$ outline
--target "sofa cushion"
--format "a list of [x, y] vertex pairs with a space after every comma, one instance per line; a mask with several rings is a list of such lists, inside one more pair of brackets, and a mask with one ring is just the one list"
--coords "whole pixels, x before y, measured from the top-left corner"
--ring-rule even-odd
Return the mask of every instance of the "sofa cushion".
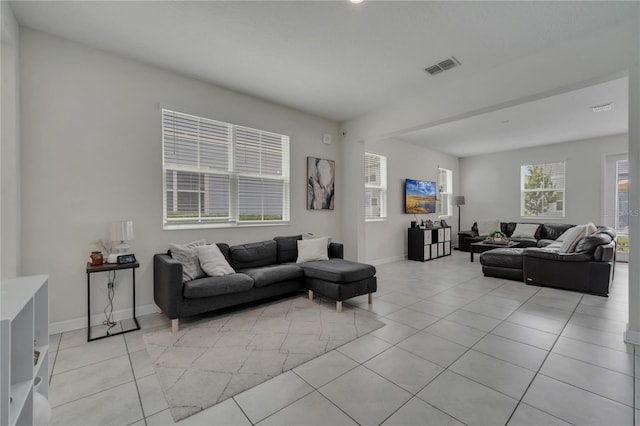
[[544, 239], [538, 241], [537, 247], [542, 248], [546, 248], [559, 250], [562, 244], [562, 242], [558, 241]]
[[615, 229], [607, 226], [598, 226], [596, 232], [599, 233], [604, 233], [610, 236], [612, 240], [615, 240], [617, 236]]
[[525, 247], [537, 247], [538, 243], [539, 242], [535, 239], [531, 238], [511, 238], [511, 241], [518, 243], [518, 247], [522, 248]]
[[183, 294], [185, 298], [197, 298], [208, 297], [247, 291], [253, 288], [254, 282], [252, 278], [245, 274], [241, 273], [234, 274], [217, 277], [207, 277], [193, 280], [184, 283]]
[[375, 267], [371, 265], [335, 258], [325, 261], [312, 261], [298, 264], [304, 271], [305, 277], [314, 278], [337, 283], [347, 283], [359, 281], [371, 277], [375, 276], [376, 271]]
[[511, 236], [513, 238], [521, 238], [536, 239], [536, 235], [539, 235], [539, 230], [541, 226], [540, 224], [535, 224], [517, 223], [515, 228]]
[[571, 224], [549, 223], [543, 223], [540, 234], [540, 239], [558, 240], [559, 237], [569, 229], [575, 226]]
[[559, 261], [572, 262], [586, 262], [591, 260], [591, 256], [585, 253], [564, 253], [560, 252], [556, 249], [540, 248], [528, 248], [523, 250], [523, 256], [532, 257], [543, 259]]
[[180, 263], [182, 264], [182, 270], [183, 274], [182, 279], [185, 282], [206, 276], [204, 272], [201, 268], [197, 254], [197, 246], [203, 246], [206, 244], [205, 240], [199, 240], [184, 244], [177, 244], [173, 243], [169, 245], [169, 250], [172, 257]]
[[523, 267], [522, 253], [523, 249], [519, 248], [508, 248], [498, 248], [482, 253], [480, 257], [480, 263], [485, 266], [500, 267], [518, 269], [522, 269]]
[[304, 239], [297, 242], [298, 252], [298, 256], [296, 260], [297, 263], [301, 263], [309, 261], [322, 260], [329, 260], [328, 253], [328, 237], [322, 237], [324, 238]]
[[254, 268], [269, 265], [277, 264], [277, 243], [273, 240], [268, 240], [266, 241], [258, 242], [232, 246], [230, 248], [231, 265], [236, 271], [249, 268]]
[[298, 253], [297, 248], [297, 241], [302, 239], [302, 235], [297, 235], [293, 236], [278, 236], [274, 238], [277, 244], [277, 262], [280, 263], [291, 262], [295, 262], [297, 258]]
[[477, 221], [477, 225], [478, 235], [483, 236], [489, 235], [493, 232], [501, 229], [500, 222], [497, 218], [494, 220], [481, 220]]
[[294, 280], [303, 278], [304, 274], [302, 269], [295, 264], [275, 264], [257, 268], [249, 268], [239, 271], [249, 276], [253, 279], [255, 287], [263, 287], [281, 282]]
[[235, 273], [219, 248], [215, 243], [210, 245], [200, 246], [196, 247], [198, 256], [202, 270], [209, 276], [221, 276]]
[[602, 245], [610, 244], [612, 240], [609, 234], [603, 233], [596, 233], [581, 239], [576, 246], [575, 253], [586, 253], [592, 255], [595, 253], [597, 246]]

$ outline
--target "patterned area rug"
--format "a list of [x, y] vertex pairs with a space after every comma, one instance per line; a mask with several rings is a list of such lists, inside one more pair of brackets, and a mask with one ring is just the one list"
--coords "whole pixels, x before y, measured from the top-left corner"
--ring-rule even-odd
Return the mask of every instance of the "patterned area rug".
[[183, 325], [178, 333], [172, 333], [170, 328], [144, 335], [144, 340], [174, 420], [178, 421], [209, 407], [383, 326], [372, 313], [345, 305], [342, 313], [335, 312], [335, 304], [318, 298], [313, 301], [301, 296], [297, 296], [220, 315], [211, 315]]

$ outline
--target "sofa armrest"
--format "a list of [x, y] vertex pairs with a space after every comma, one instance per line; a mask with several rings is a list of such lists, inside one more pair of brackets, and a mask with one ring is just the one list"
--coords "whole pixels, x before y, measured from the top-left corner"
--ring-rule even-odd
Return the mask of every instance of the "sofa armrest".
[[593, 258], [595, 261], [610, 262], [614, 260], [615, 256], [616, 245], [614, 241], [610, 243], [605, 245], [601, 245], [597, 247], [594, 253]]
[[183, 273], [181, 264], [170, 256], [166, 254], [156, 254], [154, 257], [154, 301], [160, 308], [170, 319], [175, 319], [179, 317], [178, 312], [178, 306], [183, 297], [182, 292], [183, 283], [182, 278]]
[[343, 259], [344, 253], [343, 254], [344, 249], [342, 243], [339, 243], [331, 242], [329, 246], [328, 253], [328, 257], [331, 258], [336, 258]]
[[533, 257], [541, 259], [551, 260], [555, 261], [578, 262], [587, 262], [592, 260], [592, 256], [588, 254], [584, 253], [561, 253], [554, 249], [536, 248], [523, 249], [523, 256]]
[[461, 236], [468, 237], [473, 237], [478, 236], [477, 232], [475, 232], [472, 230], [464, 230], [466, 231], [462, 231], [458, 232], [458, 236], [461, 237]]

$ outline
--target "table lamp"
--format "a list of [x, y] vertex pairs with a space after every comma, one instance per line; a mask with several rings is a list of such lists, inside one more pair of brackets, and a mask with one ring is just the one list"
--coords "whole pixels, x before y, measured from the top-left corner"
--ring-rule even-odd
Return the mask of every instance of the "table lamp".
[[117, 263], [118, 256], [131, 253], [131, 249], [127, 242], [134, 240], [133, 225], [133, 221], [129, 220], [112, 222], [109, 227], [109, 240], [112, 244], [112, 249], [108, 256], [107, 261], [109, 263]]

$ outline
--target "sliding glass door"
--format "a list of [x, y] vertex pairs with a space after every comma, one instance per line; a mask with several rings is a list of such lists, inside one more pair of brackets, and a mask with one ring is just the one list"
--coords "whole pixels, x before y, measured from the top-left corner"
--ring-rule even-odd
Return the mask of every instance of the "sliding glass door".
[[628, 156], [626, 155], [612, 155], [607, 157], [605, 171], [605, 193], [604, 224], [615, 228], [618, 236], [616, 257], [618, 261], [628, 262], [629, 252], [629, 208], [628, 204], [629, 184], [629, 169]]

